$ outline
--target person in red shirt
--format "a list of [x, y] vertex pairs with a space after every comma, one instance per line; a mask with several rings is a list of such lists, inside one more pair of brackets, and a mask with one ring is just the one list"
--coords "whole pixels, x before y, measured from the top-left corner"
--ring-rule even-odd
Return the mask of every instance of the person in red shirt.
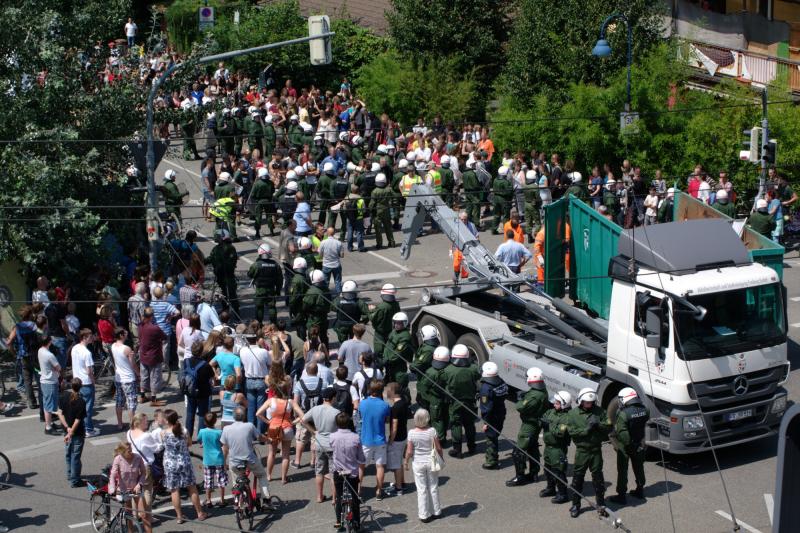
[[702, 167], [698, 165], [694, 168], [694, 172], [689, 178], [687, 190], [690, 195], [694, 198], [697, 198], [701, 181], [700, 177], [703, 173]]
[[116, 325], [114, 320], [111, 306], [106, 304], [102, 306], [99, 312], [99, 318], [97, 326], [98, 331], [98, 335], [101, 341], [104, 352], [107, 358], [111, 356], [111, 346], [114, 342], [114, 332]]
[[288, 78], [285, 83], [285, 87], [287, 92], [287, 95], [293, 98], [297, 98], [297, 93], [296, 89], [292, 86], [292, 81]]

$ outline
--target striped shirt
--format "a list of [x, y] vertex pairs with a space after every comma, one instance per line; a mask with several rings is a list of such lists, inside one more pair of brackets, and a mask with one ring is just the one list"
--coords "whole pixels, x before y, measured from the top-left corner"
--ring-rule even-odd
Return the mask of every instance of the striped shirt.
[[178, 312], [177, 308], [165, 300], [153, 300], [150, 304], [154, 312], [154, 321], [163, 332], [168, 335], [172, 335], [173, 329], [172, 325], [169, 319], [173, 316], [179, 313]]
[[187, 284], [181, 287], [179, 291], [180, 305], [196, 305], [199, 298], [199, 294], [197, 290], [192, 286]]
[[138, 327], [141, 322], [143, 312], [147, 304], [146, 300], [142, 297], [136, 294], [135, 294], [129, 298], [127, 303], [129, 321], [132, 326]]

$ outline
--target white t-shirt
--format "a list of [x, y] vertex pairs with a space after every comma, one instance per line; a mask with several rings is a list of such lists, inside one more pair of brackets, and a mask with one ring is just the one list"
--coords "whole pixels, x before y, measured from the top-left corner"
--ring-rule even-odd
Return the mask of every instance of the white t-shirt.
[[114, 359], [115, 371], [115, 381], [119, 383], [130, 383], [136, 381], [136, 375], [126, 354], [126, 350], [127, 346], [114, 343], [111, 348], [112, 354]]
[[130, 23], [126, 23], [125, 28], [127, 38], [128, 37], [135, 37], [137, 30], [138, 29], [136, 24], [132, 22], [128, 22]]
[[245, 377], [250, 378], [261, 378], [266, 377], [269, 373], [271, 358], [269, 351], [256, 345], [249, 345], [241, 348], [239, 353]]
[[54, 354], [44, 347], [38, 349], [38, 359], [41, 371], [40, 378], [40, 382], [44, 384], [57, 384], [59, 375], [54, 368], [58, 366], [58, 362]]
[[191, 349], [192, 345], [197, 341], [201, 342], [205, 341], [201, 330], [185, 326], [182, 331], [181, 334], [184, 350], [184, 359], [188, 359], [192, 356]]
[[383, 380], [383, 375], [380, 370], [371, 368], [362, 369], [355, 373], [352, 384], [355, 389], [356, 395], [353, 396], [353, 399], [361, 400], [362, 398], [361, 392], [363, 388], [365, 380], [364, 374], [370, 377], [374, 380]]
[[71, 355], [73, 375], [74, 378], [79, 378], [84, 386], [93, 384], [89, 376], [89, 369], [93, 368], [94, 361], [91, 352], [81, 343], [77, 343], [72, 349]]

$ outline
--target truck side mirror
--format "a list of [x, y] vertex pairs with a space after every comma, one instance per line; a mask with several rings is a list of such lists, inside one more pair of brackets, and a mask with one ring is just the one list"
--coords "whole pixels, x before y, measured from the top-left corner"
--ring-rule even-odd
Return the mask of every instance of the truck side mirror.
[[646, 311], [646, 345], [651, 348], [660, 348], [662, 345], [662, 336], [663, 312], [662, 308], [650, 306]]

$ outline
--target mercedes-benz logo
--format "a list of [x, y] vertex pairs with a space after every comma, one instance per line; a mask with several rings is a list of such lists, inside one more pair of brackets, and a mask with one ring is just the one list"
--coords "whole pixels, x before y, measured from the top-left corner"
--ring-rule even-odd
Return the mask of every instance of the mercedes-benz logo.
[[747, 379], [743, 376], [738, 376], [733, 383], [733, 391], [737, 396], [741, 396], [747, 393], [748, 389], [748, 384]]

